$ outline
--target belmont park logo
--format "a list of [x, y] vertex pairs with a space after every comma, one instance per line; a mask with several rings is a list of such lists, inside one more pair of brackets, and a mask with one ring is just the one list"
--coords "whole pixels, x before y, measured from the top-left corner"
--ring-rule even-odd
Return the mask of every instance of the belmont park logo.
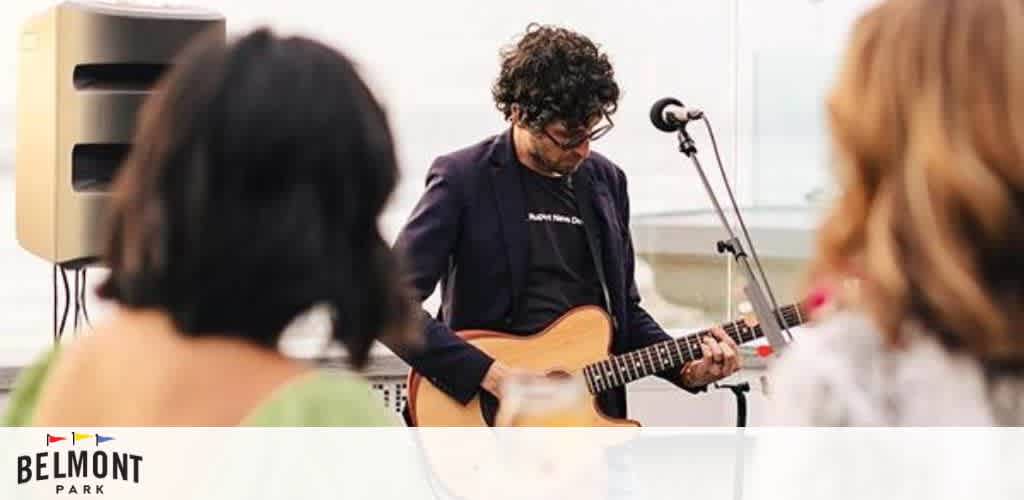
[[55, 481], [55, 494], [80, 495], [103, 495], [104, 481], [118, 481], [140, 483], [142, 456], [125, 452], [108, 450], [107, 442], [115, 441], [115, 437], [74, 432], [69, 435], [56, 435], [46, 434], [46, 447], [50, 450], [28, 455], [17, 456], [17, 479], [19, 485], [34, 482]]

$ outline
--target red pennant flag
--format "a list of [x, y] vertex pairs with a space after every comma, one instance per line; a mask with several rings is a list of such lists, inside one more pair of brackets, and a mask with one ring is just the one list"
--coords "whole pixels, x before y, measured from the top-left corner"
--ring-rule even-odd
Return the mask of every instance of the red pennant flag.
[[55, 436], [47, 434], [47, 445], [65, 440], [67, 439], [64, 437]]

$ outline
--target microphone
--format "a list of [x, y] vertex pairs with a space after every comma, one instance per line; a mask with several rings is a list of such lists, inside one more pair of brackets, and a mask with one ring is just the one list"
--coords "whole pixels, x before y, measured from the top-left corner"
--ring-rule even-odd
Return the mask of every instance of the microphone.
[[654, 103], [650, 112], [650, 118], [653, 125], [658, 129], [662, 131], [671, 133], [682, 129], [689, 121], [701, 119], [703, 116], [703, 111], [696, 108], [689, 108], [683, 105], [678, 99], [667, 97], [659, 100]]

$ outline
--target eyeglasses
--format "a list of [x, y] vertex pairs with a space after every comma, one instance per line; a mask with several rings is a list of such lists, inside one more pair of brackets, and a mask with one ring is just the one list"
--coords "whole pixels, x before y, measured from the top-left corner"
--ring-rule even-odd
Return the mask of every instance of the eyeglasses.
[[563, 150], [570, 150], [576, 148], [585, 142], [590, 141], [595, 141], [607, 134], [615, 125], [607, 113], [602, 113], [602, 117], [607, 123], [599, 126], [587, 133], [576, 136], [565, 141], [560, 140], [552, 135], [545, 129], [541, 129], [544, 135]]

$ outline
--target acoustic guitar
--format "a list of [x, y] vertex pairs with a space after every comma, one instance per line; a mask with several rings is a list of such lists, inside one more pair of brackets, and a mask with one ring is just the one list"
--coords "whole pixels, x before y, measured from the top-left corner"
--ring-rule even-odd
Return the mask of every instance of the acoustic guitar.
[[[525, 336], [485, 330], [469, 330], [457, 332], [460, 337], [506, 365], [539, 374], [579, 377], [591, 396], [582, 426], [639, 426], [637, 421], [607, 417], [599, 409], [593, 396], [636, 380], [667, 370], [681, 368], [685, 363], [702, 357], [700, 339], [711, 334], [709, 329], [619, 355], [609, 355], [612, 337], [612, 324], [606, 312], [597, 306], [583, 306], [571, 310], [540, 332]], [[409, 412], [413, 425], [427, 427], [470, 427], [485, 426], [494, 421], [495, 408], [482, 404], [479, 395], [465, 405], [455, 401], [417, 372], [411, 371], [409, 377]], [[763, 337], [761, 329], [753, 320], [739, 320], [720, 325], [738, 345]], [[804, 323], [808, 312], [803, 304], [790, 304], [776, 310], [781, 327], [794, 327]]]

